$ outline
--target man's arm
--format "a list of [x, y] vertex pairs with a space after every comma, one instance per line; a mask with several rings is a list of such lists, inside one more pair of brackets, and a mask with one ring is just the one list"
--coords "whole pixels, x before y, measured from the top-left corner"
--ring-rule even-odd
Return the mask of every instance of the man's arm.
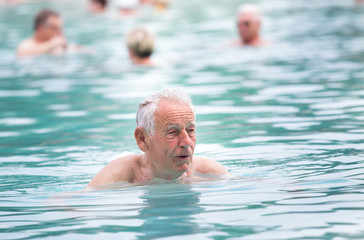
[[24, 41], [24, 42], [20, 44], [17, 50], [17, 56], [19, 57], [28, 56], [32, 56], [50, 53], [57, 50], [58, 49], [64, 49], [62, 50], [63, 52], [66, 47], [67, 43], [64, 37], [59, 36], [52, 39], [46, 42], [36, 44], [32, 39], [28, 39]]

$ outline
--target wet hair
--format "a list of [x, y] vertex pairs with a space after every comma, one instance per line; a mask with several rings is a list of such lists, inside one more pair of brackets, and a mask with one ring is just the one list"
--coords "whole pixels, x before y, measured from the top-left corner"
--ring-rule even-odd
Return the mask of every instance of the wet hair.
[[243, 4], [239, 6], [238, 11], [238, 16], [240, 15], [249, 14], [253, 14], [256, 21], [259, 22], [261, 21], [261, 16], [262, 14], [260, 10], [256, 5], [250, 4]]
[[37, 30], [39, 26], [46, 24], [47, 20], [52, 16], [57, 17], [59, 17], [59, 13], [50, 9], [43, 9], [35, 16], [34, 21], [34, 31]]
[[138, 27], [129, 32], [126, 37], [126, 44], [129, 49], [130, 50], [137, 56], [140, 58], [147, 58], [151, 56], [153, 52], [154, 48], [154, 39], [155, 41], [154, 35], [145, 29], [141, 27]]
[[173, 89], [175, 90], [166, 89], [151, 95], [146, 98], [140, 103], [136, 116], [136, 125], [145, 129], [146, 133], [150, 136], [155, 134], [155, 113], [158, 107], [158, 103], [162, 100], [167, 100], [189, 105], [189, 106], [194, 113], [194, 108], [190, 96], [185, 93], [181, 90]]
[[96, 3], [100, 5], [104, 8], [107, 6], [108, 2], [108, 0], [89, 0], [92, 2]]

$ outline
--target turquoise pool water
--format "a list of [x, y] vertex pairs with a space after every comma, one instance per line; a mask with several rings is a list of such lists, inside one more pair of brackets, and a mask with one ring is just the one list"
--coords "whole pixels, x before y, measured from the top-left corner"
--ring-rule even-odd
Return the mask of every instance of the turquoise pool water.
[[[252, 239], [364, 239], [364, 7], [347, 0], [315, 1], [299, 0], [255, 1], [264, 11], [263, 36], [274, 44], [268, 47], [258, 49], [246, 48], [229, 48], [224, 46], [237, 37], [234, 24], [235, 10], [241, 1], [236, 0], [214, 1], [174, 1], [170, 10], [164, 14], [148, 14], [140, 19], [90, 16], [84, 8], [85, 1], [42, 1], [10, 7], [1, 4], [0, 16], [0, 239]], [[135, 125], [134, 117], [139, 102], [148, 94], [167, 87], [183, 87], [192, 97], [197, 110], [198, 135], [196, 152], [216, 160], [234, 174], [236, 178], [188, 183], [174, 182], [152, 183], [144, 186], [122, 185], [113, 189], [79, 193], [94, 175], [108, 162], [118, 156], [138, 151], [132, 135]], [[14, 53], [17, 44], [31, 33], [32, 15], [45, 5], [58, 9], [63, 14], [68, 40], [91, 48], [91, 54], [71, 54], [64, 56], [17, 60]], [[149, 68], [134, 67], [129, 63], [123, 41], [124, 33], [136, 25], [146, 26], [158, 34], [155, 57], [166, 63], [163, 67]]]

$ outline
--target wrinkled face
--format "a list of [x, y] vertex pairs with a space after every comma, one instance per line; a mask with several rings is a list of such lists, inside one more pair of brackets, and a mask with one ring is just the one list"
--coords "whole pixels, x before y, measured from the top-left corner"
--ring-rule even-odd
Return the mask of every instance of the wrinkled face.
[[258, 20], [257, 22], [257, 17], [252, 14], [242, 14], [238, 16], [237, 23], [237, 27], [241, 38], [244, 42], [248, 42], [258, 36], [259, 32], [260, 24]]
[[146, 153], [148, 157], [154, 165], [154, 169], [165, 178], [170, 179], [176, 178], [180, 176], [190, 168], [196, 142], [195, 131], [195, 120], [194, 113], [188, 105], [170, 101], [163, 100], [158, 103], [158, 108], [155, 114], [155, 121], [156, 127], [154, 135], [147, 137], [146, 141], [148, 146]]
[[62, 30], [63, 28], [63, 23], [60, 17], [52, 16], [50, 16], [47, 20], [45, 24], [42, 25], [40, 31], [41, 29], [42, 34], [44, 37], [44, 39], [49, 40], [57, 36], [62, 36], [63, 34]]

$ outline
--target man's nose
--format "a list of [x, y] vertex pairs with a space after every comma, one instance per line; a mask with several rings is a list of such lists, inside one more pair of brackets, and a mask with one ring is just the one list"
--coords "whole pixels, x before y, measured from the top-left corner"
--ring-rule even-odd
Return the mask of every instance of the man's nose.
[[179, 138], [180, 142], [179, 140], [179, 146], [183, 148], [188, 148], [192, 146], [193, 144], [193, 142], [191, 138], [186, 130], [182, 130], [184, 131], [181, 131]]

